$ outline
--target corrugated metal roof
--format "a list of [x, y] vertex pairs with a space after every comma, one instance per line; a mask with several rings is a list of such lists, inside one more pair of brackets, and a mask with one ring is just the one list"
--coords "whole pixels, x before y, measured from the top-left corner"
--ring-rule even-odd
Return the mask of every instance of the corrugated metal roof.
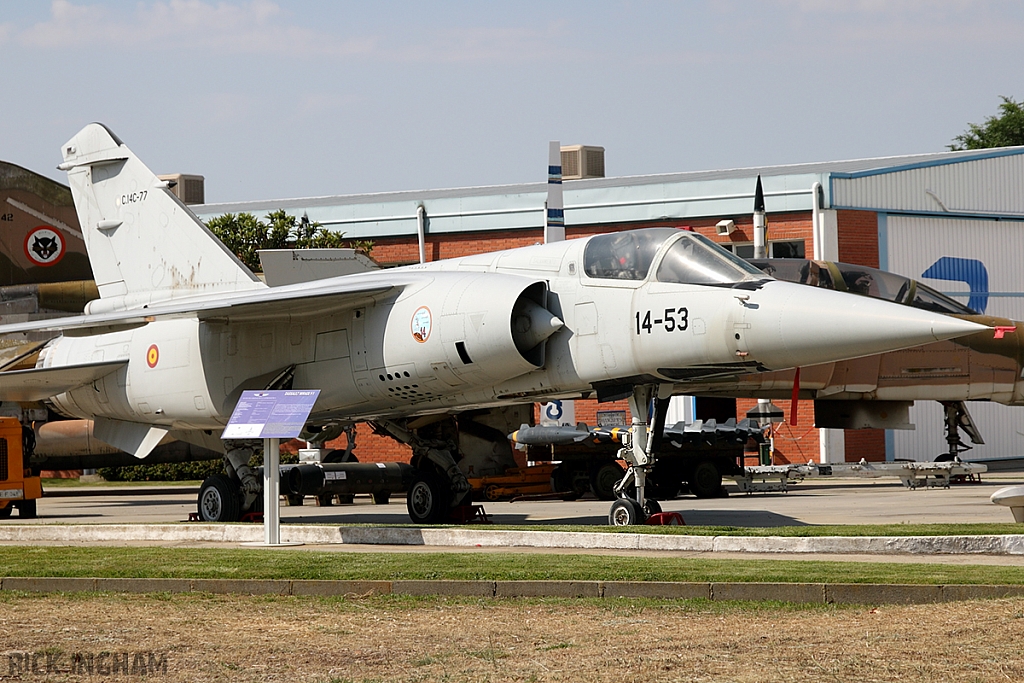
[[832, 174], [832, 205], [891, 211], [972, 214], [1024, 215], [1024, 154], [1018, 153], [1012, 154], [996, 154], [980, 159], [965, 159], [958, 162], [938, 165], [912, 165], [895, 169], [883, 174], [844, 175]]
[[[825, 188], [827, 204], [855, 207], [918, 210], [926, 204], [911, 187], [930, 182], [940, 189], [929, 187], [935, 194], [953, 196], [947, 187], [973, 187], [976, 197], [1000, 196], [987, 211], [1017, 211], [1017, 201], [1003, 201], [1007, 184], [1015, 182], [1011, 177], [995, 185], [980, 178], [1002, 177], [997, 165], [1024, 169], [1024, 147], [995, 150], [964, 151], [827, 162], [568, 181], [564, 184], [566, 225], [577, 225], [746, 215], [751, 213], [755, 178], [761, 174], [769, 213], [810, 210], [812, 183], [821, 182]], [[422, 203], [429, 218], [429, 232], [442, 233], [542, 227], [546, 182], [522, 184], [286, 199], [203, 205], [191, 207], [204, 220], [229, 212], [260, 213], [282, 209], [344, 232], [351, 237], [379, 237], [416, 234], [416, 210]], [[831, 202], [832, 190], [843, 196], [843, 201]], [[943, 185], [934, 179], [949, 177], [952, 185]], [[878, 194], [889, 192], [882, 204], [876, 202]], [[950, 172], [948, 167], [964, 166], [963, 171]], [[977, 182], [963, 182], [963, 177], [977, 177]]]

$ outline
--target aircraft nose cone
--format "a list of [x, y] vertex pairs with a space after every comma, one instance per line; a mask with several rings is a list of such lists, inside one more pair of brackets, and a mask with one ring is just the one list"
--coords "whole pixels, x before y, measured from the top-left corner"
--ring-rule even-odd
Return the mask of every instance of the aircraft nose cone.
[[837, 361], [892, 351], [971, 334], [988, 328], [973, 322], [868, 297], [783, 282], [770, 282], [744, 306], [743, 317], [748, 339], [747, 356], [769, 368], [781, 368]]

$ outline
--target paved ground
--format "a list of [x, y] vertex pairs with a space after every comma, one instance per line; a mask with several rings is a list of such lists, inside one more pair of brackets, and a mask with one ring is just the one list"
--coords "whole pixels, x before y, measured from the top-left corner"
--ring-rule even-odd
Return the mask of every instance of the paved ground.
[[[992, 504], [988, 499], [994, 491], [1005, 486], [1024, 484], [1024, 473], [986, 474], [981, 483], [954, 486], [949, 489], [907, 490], [894, 480], [813, 482], [798, 485], [788, 493], [743, 495], [738, 493], [725, 498], [699, 500], [689, 496], [662, 503], [665, 511], [679, 511], [689, 525], [727, 525], [769, 527], [810, 524], [961, 523], [1012, 522], [1010, 510]], [[155, 492], [139, 495], [113, 489], [97, 495], [44, 498], [38, 504], [39, 519], [21, 521], [15, 515], [3, 523], [105, 523], [185, 521], [196, 506], [194, 493]], [[485, 509], [497, 524], [606, 524], [609, 502], [587, 499], [578, 501], [509, 502], [485, 503]], [[354, 505], [317, 507], [309, 497], [303, 507], [281, 507], [282, 523], [345, 523], [409, 524], [404, 497], [395, 497], [389, 505], [375, 505], [368, 496], [358, 496]]]

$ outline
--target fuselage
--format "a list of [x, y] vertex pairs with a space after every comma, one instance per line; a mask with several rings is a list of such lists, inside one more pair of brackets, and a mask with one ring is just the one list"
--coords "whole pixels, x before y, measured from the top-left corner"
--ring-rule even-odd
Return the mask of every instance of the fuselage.
[[279, 315], [263, 319], [161, 318], [127, 331], [54, 339], [41, 355], [37, 368], [121, 360], [128, 363], [115, 373], [51, 399], [58, 412], [78, 418], [104, 417], [184, 429], [217, 430], [225, 424], [242, 389], [264, 389], [291, 371], [291, 387], [322, 390], [312, 420], [359, 420], [452, 411], [550, 398], [608, 394], [637, 383], [666, 384], [725, 371], [775, 370], [854, 357], [951, 336], [942, 317], [880, 301], [773, 280], [691, 232], [649, 228], [320, 281], [325, 288], [332, 283], [403, 284], [358, 305], [313, 315]]

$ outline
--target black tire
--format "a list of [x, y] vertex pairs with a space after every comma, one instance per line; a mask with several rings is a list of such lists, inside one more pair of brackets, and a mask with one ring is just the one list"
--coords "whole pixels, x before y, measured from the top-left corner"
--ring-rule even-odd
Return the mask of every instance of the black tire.
[[662, 513], [662, 508], [657, 500], [649, 498], [647, 498], [643, 506], [645, 517], [648, 517], [654, 514]]
[[722, 489], [722, 475], [715, 463], [711, 461], [706, 460], [697, 464], [690, 477], [689, 484], [690, 491], [698, 498], [711, 498], [720, 496]]
[[33, 519], [37, 517], [37, 499], [32, 499], [30, 500], [23, 500], [18, 503], [19, 517], [25, 519]]
[[562, 498], [567, 501], [573, 501], [580, 497], [572, 486], [572, 472], [564, 465], [559, 465], [551, 471], [551, 492], [555, 494], [562, 494]]
[[240, 520], [242, 497], [238, 484], [225, 474], [217, 474], [209, 477], [202, 483], [197, 502], [197, 510], [200, 520], [207, 522], [236, 522]]
[[448, 504], [451, 494], [449, 484], [439, 476], [431, 472], [420, 471], [416, 475], [407, 493], [407, 510], [412, 521], [416, 524], [436, 524], [444, 521], [448, 511]]
[[11, 515], [14, 507], [13, 503], [9, 503], [0, 509], [0, 518], [9, 518]]
[[287, 494], [286, 497], [286, 502], [288, 506], [299, 506], [301, 507], [304, 503], [304, 496], [295, 494]]
[[338, 494], [334, 497], [338, 505], [349, 505], [354, 504], [354, 499], [356, 497], [352, 494]]
[[389, 504], [390, 500], [391, 492], [389, 491], [379, 491], [372, 494], [372, 499], [376, 505], [385, 505]]
[[347, 457], [344, 449], [336, 449], [329, 452], [323, 457], [322, 462], [327, 463], [352, 463], [359, 462], [355, 454], [350, 452]]
[[625, 473], [625, 471], [616, 461], [606, 462], [594, 468], [591, 473], [590, 478], [591, 491], [599, 500], [613, 500], [616, 498], [614, 490], [614, 486], [621, 480]]
[[935, 458], [934, 462], [950, 462], [954, 461], [954, 456], [947, 452], [948, 453], [943, 453], [939, 455]]
[[316, 496], [315, 496], [318, 506], [323, 507], [332, 506], [334, 502], [334, 494], [321, 494]]
[[621, 498], [613, 501], [609, 514], [609, 524], [613, 526], [627, 526], [643, 524], [646, 519], [646, 516], [643, 509], [637, 501], [629, 498]]

